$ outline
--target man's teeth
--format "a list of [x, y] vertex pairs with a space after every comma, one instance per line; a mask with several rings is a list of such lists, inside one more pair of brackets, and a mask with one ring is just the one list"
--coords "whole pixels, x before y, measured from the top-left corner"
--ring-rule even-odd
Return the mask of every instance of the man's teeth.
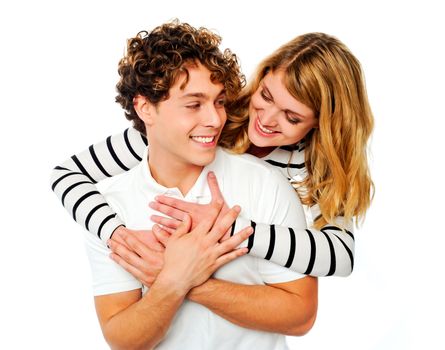
[[198, 142], [203, 143], [210, 143], [214, 141], [215, 137], [208, 137], [196, 136], [192, 136], [192, 139]]
[[261, 131], [265, 132], [263, 133], [267, 133], [270, 134], [274, 132], [262, 126], [259, 120], [258, 121], [258, 125]]

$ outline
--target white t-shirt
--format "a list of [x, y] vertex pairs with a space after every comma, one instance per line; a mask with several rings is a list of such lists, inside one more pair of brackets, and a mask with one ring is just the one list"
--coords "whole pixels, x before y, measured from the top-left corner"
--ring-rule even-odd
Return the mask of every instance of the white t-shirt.
[[[125, 174], [105, 191], [104, 195], [111, 206], [131, 229], [150, 229], [153, 224], [149, 218], [155, 212], [147, 205], [156, 195], [165, 194], [198, 203], [208, 203], [211, 197], [206, 178], [208, 171], [214, 171], [224, 198], [229, 206], [237, 204], [242, 208], [241, 215], [259, 222], [298, 228], [306, 228], [304, 212], [298, 197], [292, 187], [278, 171], [264, 162], [250, 155], [231, 155], [219, 147], [214, 162], [205, 167], [194, 185], [184, 198], [177, 188], [169, 189], [161, 186], [152, 178], [147, 162], [143, 161], [137, 166]], [[240, 327], [227, 321], [201, 305], [186, 300], [178, 311], [164, 340], [158, 345], [156, 349], [247, 349], [263, 350], [280, 349], [287, 349], [284, 335], [252, 330]], [[142, 284], [109, 258], [110, 251], [103, 242], [95, 238], [90, 233], [85, 233], [87, 252], [91, 263], [94, 294], [101, 295], [121, 292], [142, 288]], [[248, 285], [263, 285], [267, 283], [275, 283], [288, 282], [305, 276], [265, 260], [247, 255], [230, 262], [214, 273], [215, 278]], [[287, 244], [283, 239], [282, 244]]]

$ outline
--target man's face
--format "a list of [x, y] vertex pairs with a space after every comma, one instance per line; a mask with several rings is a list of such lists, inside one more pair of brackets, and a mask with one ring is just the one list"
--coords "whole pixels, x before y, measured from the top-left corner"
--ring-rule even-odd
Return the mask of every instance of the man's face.
[[195, 65], [186, 65], [189, 74], [187, 84], [185, 74], [180, 75], [176, 82], [169, 90], [169, 98], [155, 106], [150, 106], [150, 122], [146, 123], [150, 149], [150, 156], [156, 157], [156, 162], [169, 163], [172, 167], [181, 166], [204, 166], [212, 162], [215, 156], [216, 148], [219, 137], [227, 117], [224, 107], [225, 97], [224, 88], [221, 83], [213, 83], [210, 79], [211, 72], [205, 67], [199, 63]]

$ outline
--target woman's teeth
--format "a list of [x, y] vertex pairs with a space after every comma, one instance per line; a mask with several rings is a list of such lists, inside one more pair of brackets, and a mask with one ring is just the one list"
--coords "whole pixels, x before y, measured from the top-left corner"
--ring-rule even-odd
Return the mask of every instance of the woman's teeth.
[[262, 125], [259, 120], [258, 118], [258, 125], [261, 131], [265, 132], [263, 133], [272, 134], [273, 132], [273, 131], [268, 129], [263, 126]]

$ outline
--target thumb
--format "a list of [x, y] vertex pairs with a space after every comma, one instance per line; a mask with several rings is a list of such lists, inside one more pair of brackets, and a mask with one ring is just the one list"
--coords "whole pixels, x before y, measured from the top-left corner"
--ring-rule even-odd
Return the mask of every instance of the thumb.
[[164, 251], [165, 248], [170, 237], [170, 234], [163, 229], [159, 225], [155, 224], [152, 229], [152, 232], [155, 237], [157, 241], [154, 246], [153, 249], [160, 252]]
[[215, 175], [212, 171], [210, 171], [207, 176], [207, 180], [211, 194], [212, 200], [213, 201], [222, 205], [223, 205], [224, 201], [224, 199], [219, 187], [217, 179]]

